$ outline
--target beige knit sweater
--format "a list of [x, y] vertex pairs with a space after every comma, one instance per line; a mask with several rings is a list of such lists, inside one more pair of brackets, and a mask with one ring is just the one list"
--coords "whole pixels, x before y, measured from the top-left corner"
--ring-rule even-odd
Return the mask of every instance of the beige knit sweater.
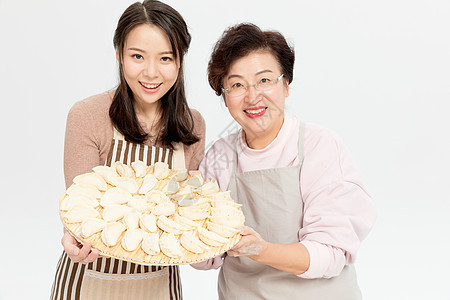
[[[75, 103], [68, 114], [66, 128], [64, 154], [64, 168], [66, 187], [70, 186], [74, 177], [80, 174], [92, 171], [92, 168], [98, 165], [104, 165], [110, 148], [113, 137], [113, 126], [109, 116], [109, 110], [114, 92], [106, 92]], [[194, 132], [201, 140], [190, 146], [184, 145], [185, 161], [187, 170], [197, 170], [200, 163], [204, 156], [205, 140], [205, 121], [198, 111], [191, 109], [194, 121]], [[155, 146], [160, 146], [158, 142]]]

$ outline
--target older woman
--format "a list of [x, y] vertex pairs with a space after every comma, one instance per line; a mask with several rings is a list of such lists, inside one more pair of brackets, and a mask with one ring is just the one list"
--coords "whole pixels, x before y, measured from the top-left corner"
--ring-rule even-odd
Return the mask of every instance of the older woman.
[[361, 299], [361, 294], [357, 282], [353, 264], [361, 242], [367, 235], [375, 220], [375, 211], [371, 198], [361, 182], [360, 174], [340, 139], [332, 132], [316, 125], [304, 123], [284, 110], [285, 99], [289, 96], [289, 84], [293, 81], [294, 52], [280, 33], [261, 30], [253, 24], [240, 24], [228, 29], [217, 43], [211, 56], [208, 68], [209, 83], [218, 95], [222, 95], [229, 112], [242, 128], [237, 132], [219, 140], [211, 147], [199, 168], [206, 179], [216, 179], [222, 190], [231, 190], [233, 199], [242, 204], [247, 226], [242, 229], [242, 240], [225, 255], [193, 266], [199, 269], [221, 268], [218, 283], [219, 299]]

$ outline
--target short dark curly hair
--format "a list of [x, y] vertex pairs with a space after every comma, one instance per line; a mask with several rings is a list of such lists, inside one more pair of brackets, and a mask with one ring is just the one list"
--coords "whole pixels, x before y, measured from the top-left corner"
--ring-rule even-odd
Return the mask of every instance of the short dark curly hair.
[[228, 73], [231, 66], [235, 61], [255, 51], [268, 51], [274, 55], [277, 60], [281, 70], [289, 84], [293, 81], [293, 72], [295, 57], [295, 53], [293, 47], [289, 45], [284, 37], [281, 33], [274, 31], [263, 31], [257, 26], [251, 23], [241, 23], [226, 29], [215, 45], [208, 64], [208, 80], [210, 85], [218, 96], [222, 95], [223, 80]]

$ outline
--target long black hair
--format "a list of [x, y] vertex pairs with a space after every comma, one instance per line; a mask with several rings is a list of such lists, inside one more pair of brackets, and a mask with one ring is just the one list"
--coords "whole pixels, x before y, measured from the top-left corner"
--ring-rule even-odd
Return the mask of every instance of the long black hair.
[[118, 131], [122, 133], [127, 141], [138, 143], [143, 143], [150, 137], [141, 126], [137, 118], [134, 106], [134, 96], [124, 77], [122, 60], [124, 47], [128, 35], [137, 25], [148, 24], [157, 26], [165, 32], [171, 44], [174, 54], [180, 65], [178, 77], [175, 83], [160, 100], [161, 113], [157, 125], [160, 129], [157, 139], [165, 146], [173, 148], [173, 143], [180, 142], [189, 145], [196, 142], [200, 139], [193, 132], [194, 120], [187, 104], [184, 86], [183, 61], [184, 56], [188, 49], [191, 39], [185, 22], [181, 15], [173, 8], [159, 1], [153, 0], [146, 0], [142, 3], [137, 2], [128, 7], [119, 19], [113, 40], [114, 47], [118, 52], [120, 81], [114, 95], [109, 114], [113, 124]]

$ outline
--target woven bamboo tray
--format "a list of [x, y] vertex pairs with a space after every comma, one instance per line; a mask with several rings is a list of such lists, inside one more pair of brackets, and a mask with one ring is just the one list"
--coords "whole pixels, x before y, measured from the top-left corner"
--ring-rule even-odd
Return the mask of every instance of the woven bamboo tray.
[[[159, 265], [163, 266], [172, 265], [181, 265], [201, 262], [219, 255], [222, 254], [230, 249], [239, 242], [241, 235], [238, 233], [227, 240], [229, 241], [220, 247], [208, 246], [211, 248], [200, 254], [193, 253], [183, 248], [183, 255], [178, 258], [172, 258], [165, 255], [162, 251], [157, 255], [149, 255], [142, 250], [140, 246], [135, 251], [128, 251], [123, 248], [120, 242], [126, 231], [124, 231], [119, 239], [119, 241], [115, 246], [109, 247], [104, 244], [101, 238], [101, 231], [87, 238], [81, 238], [81, 223], [67, 223], [63, 217], [69, 212], [67, 211], [60, 210], [60, 217], [64, 226], [76, 240], [83, 244], [87, 242], [91, 243], [93, 249], [98, 249], [102, 256], [115, 258], [134, 263], [144, 265]], [[199, 221], [194, 221], [202, 227], [206, 229], [206, 219]], [[169, 234], [158, 228], [158, 234], [161, 236]], [[101, 215], [103, 210], [103, 206], [98, 206], [96, 209]], [[65, 194], [60, 198], [60, 204], [69, 195]], [[190, 230], [186, 232], [194, 233], [196, 230]], [[175, 235], [178, 240], [181, 235]]]

